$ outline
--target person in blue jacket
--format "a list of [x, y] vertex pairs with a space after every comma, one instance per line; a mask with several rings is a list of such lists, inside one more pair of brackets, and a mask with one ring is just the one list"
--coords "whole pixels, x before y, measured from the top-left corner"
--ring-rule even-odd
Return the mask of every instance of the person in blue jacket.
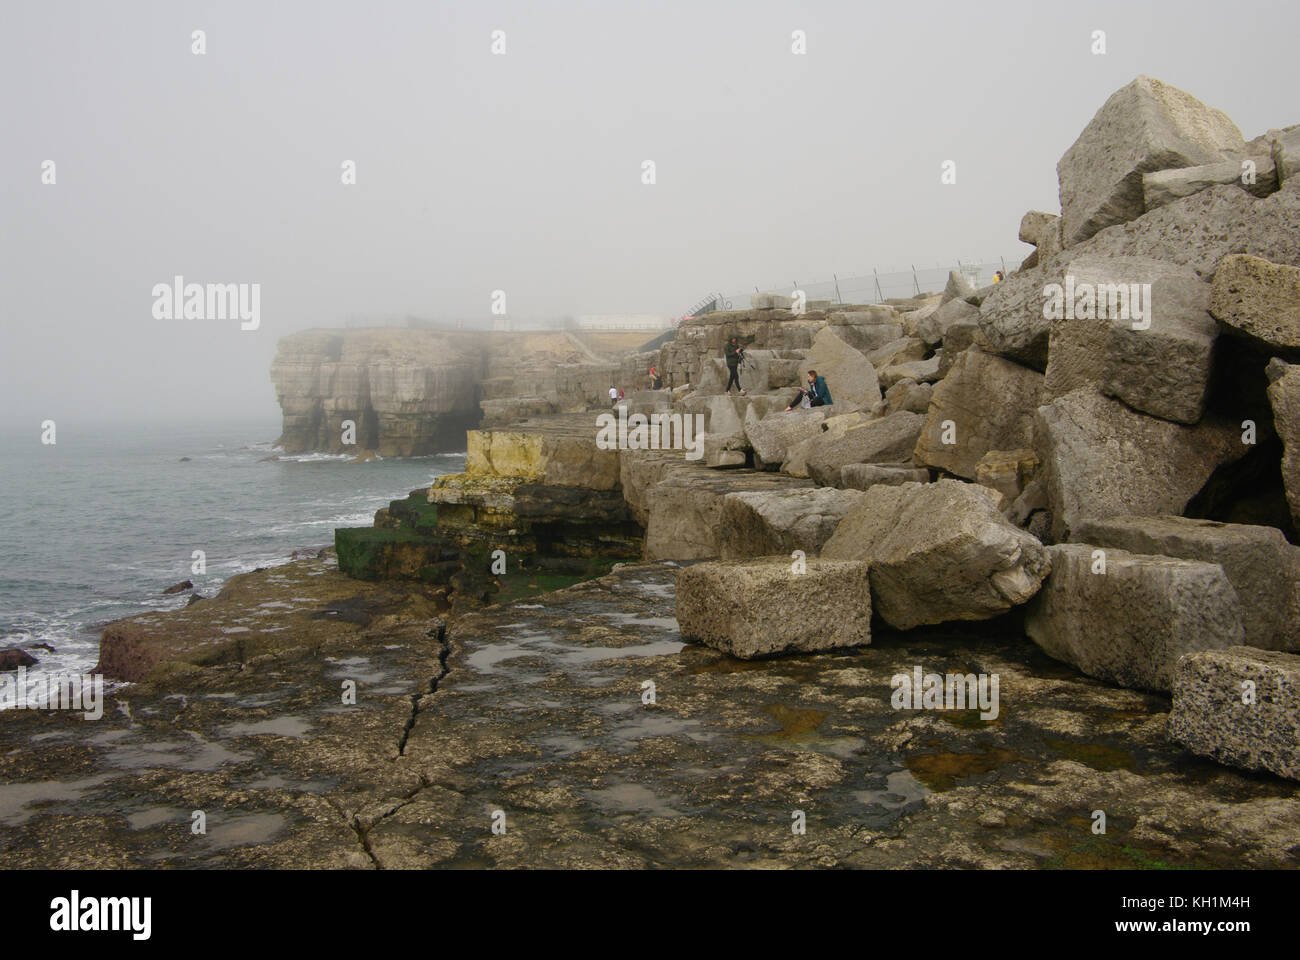
[[815, 370], [810, 369], [807, 376], [808, 382], [808, 389], [799, 391], [785, 410], [789, 411], [801, 403], [803, 399], [807, 398], [809, 406], [814, 407], [832, 405], [832, 399], [824, 377], [817, 374]]

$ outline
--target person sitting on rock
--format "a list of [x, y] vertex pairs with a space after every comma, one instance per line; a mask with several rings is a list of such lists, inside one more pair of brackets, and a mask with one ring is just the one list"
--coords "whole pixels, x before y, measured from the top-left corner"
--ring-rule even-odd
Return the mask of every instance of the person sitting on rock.
[[817, 374], [815, 370], [809, 369], [807, 376], [809, 386], [807, 390], [800, 390], [785, 409], [789, 411], [793, 409], [795, 405], [805, 405], [809, 407], [828, 406], [833, 402], [824, 377]]
[[655, 366], [651, 366], [649, 374], [651, 383], [651, 390], [657, 390], [662, 389], [662, 378], [659, 374]]
[[745, 396], [746, 392], [741, 386], [738, 373], [738, 369], [744, 358], [744, 348], [739, 345], [737, 337], [733, 336], [724, 349], [724, 354], [729, 373], [729, 378], [726, 388], [726, 393], [730, 394], [731, 387], [734, 382], [741, 396]]

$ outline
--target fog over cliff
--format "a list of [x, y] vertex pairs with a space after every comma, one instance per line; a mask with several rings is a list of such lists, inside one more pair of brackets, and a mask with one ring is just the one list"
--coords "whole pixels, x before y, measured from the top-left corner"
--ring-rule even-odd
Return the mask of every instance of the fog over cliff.
[[[1294, 51], [1300, 8], [1287, 2], [1238, 3], [1231, 11], [1198, 3], [987, 4], [695, 3], [76, 3], [6, 0], [0, 26], [0, 123], [0, 420], [35, 432], [41, 419], [214, 419], [277, 414], [268, 370], [278, 337], [313, 326], [340, 326], [350, 318], [446, 317], [488, 323], [491, 292], [504, 289], [513, 318], [618, 312], [680, 314], [702, 295], [961, 259], [1030, 253], [1015, 235], [1025, 210], [1059, 210], [1054, 164], [1110, 93], [1145, 72], [1229, 113], [1248, 139], [1279, 123], [1300, 123]], [[152, 289], [179, 276], [196, 283], [260, 284], [260, 322], [159, 316]], [[956, 163], [957, 183], [939, 182], [945, 160]], [[1106, 31], [1106, 54], [1092, 53], [1094, 30]], [[795, 30], [806, 34], [807, 54], [791, 53]], [[342, 183], [344, 162], [355, 162], [356, 184]], [[505, 55], [492, 54], [495, 30], [504, 31]], [[642, 182], [645, 160], [655, 162], [654, 185]], [[193, 31], [204, 30], [205, 53], [194, 53]]]

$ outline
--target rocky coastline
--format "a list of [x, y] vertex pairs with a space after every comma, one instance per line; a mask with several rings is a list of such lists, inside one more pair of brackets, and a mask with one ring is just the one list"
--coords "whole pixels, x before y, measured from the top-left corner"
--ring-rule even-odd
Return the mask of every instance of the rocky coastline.
[[[92, 725], [68, 712], [17, 712], [0, 730], [0, 847], [13, 867], [434, 867], [1295, 868], [1300, 862], [1300, 377], [1300, 125], [1246, 140], [1229, 118], [1176, 89], [1142, 76], [1109, 98], [1059, 164], [1061, 214], [1026, 213], [1019, 232], [1037, 251], [1002, 282], [976, 290], [956, 271], [940, 294], [856, 307], [757, 294], [750, 308], [690, 317], [654, 352], [480, 333], [384, 330], [312, 331], [285, 339], [272, 371], [284, 413], [285, 448], [336, 450], [351, 419], [361, 447], [385, 456], [423, 453], [464, 436], [466, 468], [379, 510], [371, 527], [337, 529], [333, 549], [231, 580], [217, 597], [177, 611], [136, 616], [105, 629], [97, 672], [124, 682]], [[703, 428], [700, 453], [597, 440], [609, 382], [639, 383], [652, 362], [668, 377], [665, 389], [630, 391], [622, 412], [630, 426], [686, 417]], [[784, 411], [811, 368], [828, 378], [834, 405]], [[723, 346], [733, 335], [748, 347], [743, 396], [727, 395]]]

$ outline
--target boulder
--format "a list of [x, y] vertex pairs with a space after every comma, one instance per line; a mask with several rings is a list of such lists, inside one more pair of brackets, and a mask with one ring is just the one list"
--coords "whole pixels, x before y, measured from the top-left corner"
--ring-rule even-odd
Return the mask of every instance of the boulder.
[[1057, 164], [1062, 214], [1062, 237], [1066, 247], [1082, 242], [1104, 228], [1135, 219], [1143, 213], [1142, 174], [1235, 159], [1245, 150], [1245, 139], [1226, 113], [1210, 108], [1183, 91], [1145, 76], [1141, 76], [1112, 95]]
[[964, 299], [953, 299], [942, 305], [939, 309], [916, 321], [914, 326], [915, 336], [923, 341], [928, 347], [935, 347], [941, 343], [949, 328], [958, 323], [973, 323], [978, 321], [980, 311], [978, 307]]
[[894, 340], [870, 353], [868, 358], [875, 368], [881, 369], [903, 363], [925, 359], [928, 349], [923, 340], [915, 337], [906, 337]]
[[1144, 257], [1101, 257], [1085, 255], [1069, 258], [1056, 282], [1063, 286], [1060, 306], [1069, 313], [1052, 321], [1045, 387], [1047, 398], [1054, 399], [1088, 384], [1145, 413], [1184, 423], [1196, 423], [1204, 412], [1217, 327], [1207, 310], [1210, 289], [1191, 268]]
[[886, 390], [901, 381], [908, 380], [919, 383], [932, 383], [938, 380], [941, 357], [937, 355], [927, 359], [898, 363], [882, 369], [879, 373], [879, 382]]
[[1039, 211], [1029, 211], [1023, 217], [1019, 227], [1018, 238], [1023, 242], [1031, 244], [1037, 248], [1035, 253], [1039, 259], [1045, 260], [1059, 253], [1062, 249], [1061, 234], [1061, 220], [1060, 216]]
[[1293, 518], [1300, 525], [1300, 366], [1290, 365], [1274, 358], [1266, 369], [1268, 380], [1267, 395], [1272, 407], [1275, 429], [1283, 444], [1281, 471], [1288, 504]]
[[1232, 254], [1248, 254], [1282, 264], [1300, 266], [1300, 191], [1281, 190], [1262, 200], [1235, 186], [1216, 186], [1158, 208], [1133, 221], [1105, 229], [1070, 253], [1104, 256], [1144, 256], [1192, 267], [1204, 280], [1211, 280], [1221, 259]]
[[926, 414], [932, 398], [934, 387], [928, 383], [921, 384], [909, 378], [904, 378], [895, 382], [887, 391], [881, 405], [880, 415], [884, 416], [902, 411], [907, 411], [919, 414]]
[[930, 483], [930, 472], [923, 468], [896, 465], [862, 464], [847, 464], [841, 468], [841, 484], [844, 489], [858, 491], [865, 490], [878, 484], [897, 486], [906, 483]]
[[974, 322], [963, 322], [954, 324], [948, 328], [944, 336], [942, 348], [939, 352], [940, 360], [938, 375], [940, 381], [946, 377], [960, 355], [974, 345], [979, 331], [978, 317]]
[[845, 464], [866, 463], [900, 463], [909, 460], [924, 421], [922, 416], [908, 412], [901, 412], [839, 432], [827, 431], [812, 440], [806, 456], [808, 475], [818, 483], [827, 486], [840, 486], [840, 470]]
[[1090, 676], [1118, 686], [1170, 692], [1174, 665], [1181, 656], [1200, 650], [1230, 647], [1241, 644], [1243, 635], [1238, 597], [1219, 564], [1137, 554], [1080, 543], [1049, 546], [1051, 573], [1026, 611], [1025, 628], [1029, 637], [1050, 656], [1070, 664]]
[[38, 664], [38, 659], [22, 649], [17, 647], [0, 650], [0, 672], [16, 670], [21, 667], [29, 667]]
[[1231, 255], [1221, 261], [1211, 286], [1209, 311], [1223, 326], [1226, 332], [1262, 346], [1269, 352], [1279, 353], [1291, 360], [1300, 359], [1300, 268], [1246, 255]]
[[882, 306], [868, 310], [830, 313], [829, 324], [834, 333], [855, 349], [865, 354], [904, 336], [903, 328], [892, 308]]
[[717, 537], [720, 555], [724, 559], [743, 559], [775, 554], [790, 555], [793, 550], [802, 550], [809, 556], [816, 556], [849, 509], [862, 497], [859, 491], [828, 488], [807, 489], [736, 492], [723, 497], [720, 526]]
[[1043, 264], [1037, 269], [1014, 274], [998, 284], [980, 307], [976, 343], [986, 351], [1006, 357], [1040, 372], [1047, 367], [1051, 322], [1044, 317], [1044, 285], [1054, 281]]
[[825, 379], [833, 400], [836, 404], [872, 407], [882, 396], [875, 369], [866, 356], [843, 341], [829, 325], [816, 334], [808, 354], [800, 364], [798, 383], [805, 384], [808, 370], [814, 369]]
[[1299, 656], [1243, 646], [1188, 654], [1177, 662], [1174, 671], [1171, 709], [1167, 729], [1169, 738], [1192, 752], [1238, 768], [1264, 771], [1293, 780], [1300, 780], [1300, 664]]
[[875, 485], [864, 492], [862, 501], [847, 514], [821, 552], [824, 559], [864, 560], [869, 564], [873, 603], [884, 621], [899, 629], [957, 620], [980, 620], [997, 616], [1033, 597], [1049, 568], [1044, 547], [1030, 535], [1010, 524], [997, 510], [995, 491], [949, 479], [927, 484]]
[[1272, 143], [1271, 159], [1275, 166], [1279, 186], [1286, 186], [1296, 174], [1300, 173], [1300, 124], [1282, 130], [1270, 131], [1268, 137]]
[[1238, 595], [1245, 643], [1262, 649], [1300, 650], [1300, 548], [1290, 545], [1280, 531], [1271, 527], [1227, 523], [1173, 516], [1085, 519], [1074, 533], [1079, 540], [1103, 548], [1116, 548], [1133, 554], [1156, 555], [1219, 564]]
[[777, 470], [785, 460], [790, 446], [821, 433], [821, 424], [828, 414], [834, 411], [834, 406], [786, 411], [779, 410], [760, 418], [752, 405], [745, 410], [744, 431], [755, 457], [756, 465]]
[[972, 296], [976, 293], [976, 289], [963, 273], [957, 270], [951, 270], [940, 302], [941, 307], [954, 300], [963, 301]]
[[1270, 158], [1251, 158], [1255, 164], [1255, 183], [1244, 183], [1242, 178], [1246, 171], [1243, 161], [1236, 160], [1148, 173], [1143, 176], [1143, 193], [1145, 210], [1150, 211], [1179, 199], [1219, 185], [1237, 186], [1259, 197], [1267, 196], [1278, 188], [1275, 165]]
[[1058, 542], [1071, 538], [1071, 532], [1082, 519], [1132, 515], [1143, 516], [1181, 514], [1217, 467], [1241, 458], [1250, 448], [1243, 444], [1240, 430], [1232, 424], [1206, 417], [1194, 427], [1146, 416], [1084, 387], [1038, 409], [1035, 421], [1034, 442], [1053, 517], [1052, 535]]
[[1033, 446], [1035, 415], [1041, 400], [1043, 374], [973, 347], [960, 355], [947, 376], [936, 386], [914, 453], [915, 462], [970, 479], [975, 479], [977, 465], [983, 456], [993, 450], [1007, 450]]
[[1018, 500], [1025, 488], [1032, 479], [1039, 462], [1032, 449], [1021, 448], [1014, 450], [996, 450], [986, 453], [976, 465], [974, 478], [976, 483], [997, 491], [1003, 498], [999, 507], [1003, 509]]
[[684, 568], [678, 576], [676, 591], [676, 614], [683, 638], [699, 642], [743, 660], [791, 652], [812, 652], [870, 644], [871, 603], [866, 563], [806, 560], [806, 572], [796, 573], [789, 558], [701, 563]]

